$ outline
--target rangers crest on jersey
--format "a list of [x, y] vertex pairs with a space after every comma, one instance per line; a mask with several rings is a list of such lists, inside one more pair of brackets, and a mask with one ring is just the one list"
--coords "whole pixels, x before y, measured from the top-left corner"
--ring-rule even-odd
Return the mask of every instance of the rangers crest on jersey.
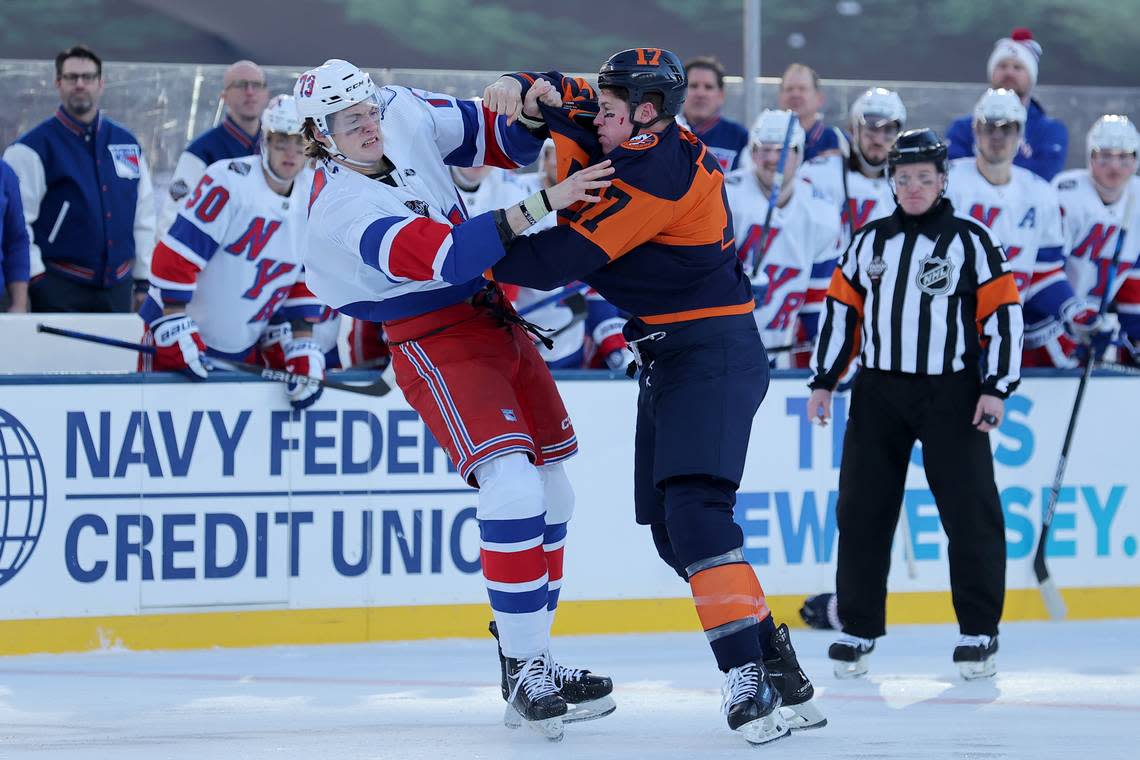
[[140, 179], [140, 162], [141, 152], [138, 145], [124, 144], [109, 144], [108, 149], [113, 159], [113, 163], [117, 176], [126, 179]]
[[920, 260], [915, 282], [918, 288], [929, 295], [941, 295], [949, 292], [953, 278], [953, 264], [946, 259], [927, 256]]
[[418, 200], [413, 200], [405, 201], [405, 205], [416, 214], [423, 217], [429, 217], [429, 208], [427, 203], [417, 199]]

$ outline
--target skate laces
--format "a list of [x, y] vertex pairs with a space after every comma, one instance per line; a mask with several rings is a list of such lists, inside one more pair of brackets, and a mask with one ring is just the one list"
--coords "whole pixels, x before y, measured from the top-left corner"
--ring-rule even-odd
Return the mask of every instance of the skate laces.
[[843, 633], [836, 639], [835, 644], [850, 646], [858, 650], [868, 650], [873, 644], [873, 639], [866, 639]]
[[960, 635], [956, 646], [966, 646], [968, 647], [977, 646], [983, 649], [988, 648], [991, 642], [993, 637], [986, 635]]
[[722, 710], [727, 714], [734, 705], [756, 696], [759, 688], [760, 673], [755, 663], [749, 663], [742, 666], [730, 669], [725, 682], [722, 687]]
[[567, 683], [574, 683], [582, 680], [586, 672], [582, 669], [569, 668], [555, 662], [551, 662], [549, 666], [554, 683], [560, 688]]
[[555, 685], [551, 675], [549, 659], [545, 652], [525, 661], [523, 665], [517, 673], [512, 675], [516, 680], [508, 701], [513, 702], [520, 688], [524, 689], [527, 696], [533, 701], [545, 696], [559, 693], [559, 689]]

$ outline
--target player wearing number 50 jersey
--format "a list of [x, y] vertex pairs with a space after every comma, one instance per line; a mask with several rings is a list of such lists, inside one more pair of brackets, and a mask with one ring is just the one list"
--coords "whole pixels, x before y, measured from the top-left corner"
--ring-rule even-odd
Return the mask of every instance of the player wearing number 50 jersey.
[[776, 627], [756, 575], [743, 556], [743, 535], [732, 516], [754, 417], [768, 386], [768, 361], [754, 321], [751, 286], [736, 255], [732, 221], [719, 162], [697, 137], [674, 122], [687, 92], [682, 63], [672, 52], [644, 47], [614, 54], [601, 68], [597, 97], [587, 83], [554, 72], [510, 74], [487, 90], [486, 101], [510, 113], [532, 88], [554, 83], [564, 103], [557, 108], [545, 101], [526, 117], [544, 121], [556, 144], [561, 176], [604, 157], [613, 162], [613, 180], [600, 203], [564, 214], [557, 228], [517, 238], [492, 271], [500, 281], [545, 289], [582, 279], [616, 307], [632, 315], [624, 330], [641, 366], [635, 446], [634, 493], [636, 520], [648, 526], [658, 553], [688, 584], [718, 667], [726, 674], [723, 699], [729, 725], [755, 744], [785, 737], [790, 725], [779, 709], [782, 698], [795, 712], [796, 727], [822, 726], [824, 718], [810, 702], [813, 688], [798, 666], [785, 626]]
[[[726, 180], [739, 254], [747, 272], [757, 270], [757, 306], [754, 314], [765, 346], [775, 368], [806, 367], [827, 288], [838, 256], [839, 215], [833, 204], [809, 184], [796, 181], [805, 132], [796, 121], [784, 168], [784, 183], [765, 231], [770, 194], [791, 111], [766, 110], [757, 118], [750, 135], [752, 166], [730, 174]], [[797, 342], [806, 345], [800, 352], [793, 352]]]
[[[296, 108], [290, 96], [277, 96], [263, 113], [261, 155], [220, 161], [209, 166], [156, 246], [152, 262], [151, 289], [140, 314], [147, 324], [145, 339], [158, 347], [152, 363], [144, 362], [144, 369], [185, 371], [193, 376], [206, 377], [200, 354], [206, 353], [238, 361], [257, 361], [301, 375], [321, 378], [324, 371], [324, 355], [311, 337], [313, 323], [319, 319], [323, 308], [305, 285], [302, 261], [312, 170], [306, 166]], [[312, 404], [320, 393], [320, 387], [291, 385], [287, 389], [292, 404], [299, 409]]]

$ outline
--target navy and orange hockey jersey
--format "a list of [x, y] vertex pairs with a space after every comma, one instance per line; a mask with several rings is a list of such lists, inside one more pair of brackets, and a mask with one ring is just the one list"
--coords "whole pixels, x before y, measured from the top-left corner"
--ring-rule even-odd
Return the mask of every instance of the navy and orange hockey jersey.
[[638, 134], [604, 156], [589, 114], [597, 109], [592, 89], [583, 81], [553, 73], [515, 75], [526, 90], [538, 75], [551, 81], [563, 92], [563, 108], [541, 107], [556, 144], [560, 180], [583, 167], [609, 158], [613, 164], [612, 183], [597, 204], [578, 204], [559, 213], [559, 227], [519, 238], [509, 244], [506, 256], [493, 266], [495, 280], [548, 290], [576, 280], [584, 280], [614, 306], [654, 326], [717, 316], [747, 314], [753, 311], [752, 289], [736, 254], [732, 219], [724, 188], [724, 178], [717, 159], [692, 133], [671, 122], [662, 132]]

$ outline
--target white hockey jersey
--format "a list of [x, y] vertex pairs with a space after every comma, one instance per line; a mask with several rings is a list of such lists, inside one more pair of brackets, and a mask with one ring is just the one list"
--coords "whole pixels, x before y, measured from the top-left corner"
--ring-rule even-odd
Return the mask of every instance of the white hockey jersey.
[[838, 155], [831, 155], [813, 159], [802, 166], [797, 173], [797, 178], [809, 184], [831, 201], [841, 211], [839, 247], [841, 252], [845, 250], [851, 239], [852, 230], [856, 231], [869, 222], [890, 215], [897, 205], [885, 174], [875, 178], [868, 178], [862, 172], [848, 170], [845, 157]]
[[[1110, 204], [1102, 202], [1086, 169], [1064, 171], [1054, 179], [1062, 210], [1065, 239], [1065, 271], [1076, 295], [1090, 308], [1097, 309], [1104, 294], [1109, 265], [1114, 255], [1122, 224], [1126, 231], [1116, 272], [1109, 293], [1118, 314], [1122, 330], [1133, 344], [1140, 344], [1140, 217], [1140, 177], [1132, 176], [1125, 192], [1117, 202]], [[1136, 197], [1130, 220], [1123, 219], [1129, 195]]]
[[1014, 165], [1011, 169], [1011, 181], [1003, 185], [993, 185], [978, 171], [974, 156], [951, 160], [946, 194], [959, 213], [971, 216], [991, 229], [1003, 247], [1024, 305], [1027, 343], [1031, 332], [1059, 319], [1062, 306], [1072, 298], [1072, 290], [1063, 272], [1061, 211], [1056, 190], [1047, 182], [1028, 170]]
[[309, 286], [321, 300], [350, 317], [372, 321], [388, 321], [422, 314], [462, 301], [486, 285], [482, 273], [504, 253], [491, 213], [484, 213], [465, 220], [460, 198], [446, 164], [462, 166], [494, 165], [503, 168], [517, 168], [535, 161], [542, 143], [517, 122], [508, 127], [504, 117], [495, 117], [479, 103], [397, 86], [380, 88], [385, 155], [395, 167], [384, 179], [372, 179], [330, 161], [324, 162], [313, 179], [305, 264]]
[[258, 340], [273, 317], [319, 319], [321, 304], [306, 287], [302, 266], [309, 190], [314, 172], [307, 167], [296, 177], [289, 197], [279, 195], [267, 185], [259, 156], [223, 160], [209, 166], [154, 250], [149, 297], [139, 314], [149, 323], [161, 315], [165, 304], [186, 303], [186, 311], [194, 320], [207, 347], [226, 354], [245, 354]]
[[[726, 187], [733, 218], [737, 248], [747, 273], [751, 273], [756, 255], [760, 257], [759, 281], [766, 277], [767, 288], [754, 313], [765, 346], [770, 349], [814, 340], [820, 312], [830, 279], [840, 253], [836, 245], [840, 234], [838, 209], [808, 183], [798, 182], [787, 205], [774, 209], [764, 251], [759, 250], [761, 233], [768, 206], [767, 197], [762, 190], [753, 170], [743, 169], [727, 175]], [[777, 367], [792, 367], [789, 351], [772, 355]], [[797, 331], [798, 322], [803, 328]]]

